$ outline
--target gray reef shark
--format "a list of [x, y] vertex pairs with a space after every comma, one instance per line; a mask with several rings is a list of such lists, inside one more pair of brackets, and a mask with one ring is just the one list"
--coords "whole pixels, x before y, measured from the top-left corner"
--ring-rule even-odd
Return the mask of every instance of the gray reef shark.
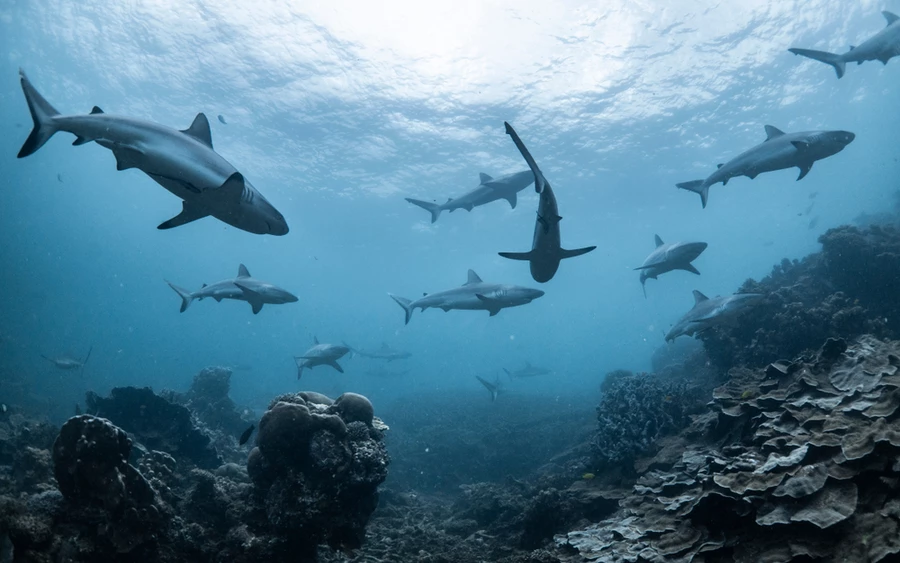
[[645, 283], [647, 279], [656, 279], [661, 274], [679, 269], [700, 275], [700, 272], [690, 263], [695, 259], [707, 248], [708, 244], [704, 242], [680, 242], [665, 244], [659, 236], [655, 235], [656, 248], [636, 270], [641, 270], [640, 279], [645, 298], [646, 294]]
[[881, 11], [887, 22], [887, 26], [873, 36], [858, 46], [851, 46], [849, 51], [842, 54], [838, 54], [822, 51], [797, 48], [790, 48], [788, 52], [806, 57], [831, 65], [834, 69], [839, 79], [845, 74], [845, 64], [854, 62], [861, 64], [866, 61], [877, 60], [886, 65], [890, 59], [900, 54], [900, 17], [888, 11]]
[[380, 359], [388, 361], [407, 359], [411, 357], [412, 353], [392, 349], [387, 343], [383, 343], [380, 349], [367, 351], [360, 349], [356, 349], [344, 342], [344, 344], [350, 351], [350, 355], [351, 359], [356, 356], [374, 359]]
[[89, 115], [62, 116], [35, 88], [20, 69], [20, 81], [35, 126], [18, 154], [19, 159], [33, 154], [57, 132], [64, 131], [76, 135], [75, 146], [93, 141], [113, 152], [117, 162], [117, 170], [137, 168], [183, 201], [181, 213], [159, 225], [158, 229], [171, 229], [208, 216], [212, 216], [239, 229], [256, 234], [285, 235], [289, 230], [284, 218], [231, 164], [213, 150], [209, 122], [203, 113], [198, 114], [189, 128], [181, 131], [143, 120], [107, 114], [95, 106]]
[[405, 323], [408, 324], [415, 309], [439, 308], [445, 311], [456, 310], [486, 310], [493, 316], [499, 313], [501, 309], [524, 305], [544, 295], [544, 291], [513, 285], [486, 283], [470, 268], [466, 283], [459, 287], [426, 295], [414, 301], [391, 294], [387, 294], [405, 310]]
[[484, 379], [479, 376], [475, 376], [478, 381], [488, 390], [491, 396], [491, 401], [494, 402], [499, 394], [503, 392], [503, 388], [501, 383], [498, 378], [492, 383]]
[[731, 177], [746, 176], [752, 180], [760, 173], [796, 167], [800, 170], [798, 181], [804, 178], [809, 172], [814, 162], [838, 153], [854, 140], [856, 134], [845, 131], [813, 131], [786, 133], [770, 125], [765, 125], [767, 140], [742, 153], [724, 164], [719, 164], [717, 170], [704, 180], [698, 180], [676, 184], [680, 188], [700, 194], [702, 206], [706, 207], [709, 187], [719, 182], [726, 186]]
[[41, 355], [41, 357], [53, 363], [56, 368], [67, 371], [78, 370], [83, 374], [85, 366], [90, 357], [92, 350], [92, 345], [83, 360], [68, 356], [61, 356], [53, 358]]
[[534, 280], [540, 283], [544, 283], [552, 279], [558, 269], [561, 260], [582, 255], [594, 250], [596, 245], [573, 250], [566, 250], [561, 247], [559, 223], [562, 219], [559, 215], [557, 201], [550, 185], [546, 180], [530, 153], [509, 123], [504, 122], [506, 133], [510, 135], [521, 154], [531, 169], [534, 179], [536, 191], [540, 196], [534, 232], [532, 250], [528, 252], [499, 252], [500, 256], [515, 260], [529, 261], [531, 274]]
[[320, 344], [317, 338], [314, 338], [314, 346], [307, 350], [303, 355], [294, 357], [298, 369], [297, 374], [298, 381], [301, 378], [303, 370], [307, 368], [311, 369], [317, 366], [324, 365], [329, 365], [341, 373], [345, 373], [343, 369], [336, 361], [347, 354], [350, 350], [347, 346], [328, 344]]
[[452, 212], [458, 209], [465, 209], [469, 211], [476, 207], [501, 199], [506, 199], [514, 210], [517, 204], [517, 193], [524, 189], [534, 181], [533, 175], [528, 170], [496, 178], [493, 178], [485, 173], [481, 173], [479, 186], [457, 198], [449, 198], [446, 203], [440, 204], [409, 198], [404, 198], [409, 202], [431, 212], [431, 223], [436, 222], [442, 211]]
[[682, 335], [692, 336], [714, 326], [730, 323], [739, 315], [763, 299], [764, 295], [751, 293], [730, 295], [724, 297], [720, 296], [710, 299], [700, 292], [694, 289], [693, 294], [695, 301], [693, 308], [685, 314], [665, 336], [665, 340], [669, 342]]
[[527, 378], [550, 374], [552, 371], [546, 368], [536, 367], [532, 366], [530, 362], [526, 361], [525, 366], [519, 370], [511, 371], [505, 368], [502, 368], [511, 380], [514, 378]]
[[208, 297], [220, 302], [224, 299], [230, 299], [248, 302], [251, 306], [253, 314], [258, 314], [264, 304], [281, 304], [297, 302], [298, 298], [289, 292], [272, 284], [252, 278], [248, 270], [244, 265], [240, 263], [237, 277], [209, 284], [204, 284], [197, 292], [191, 292], [167, 281], [165, 282], [182, 298], [181, 312], [185, 311], [194, 299], [201, 300]]

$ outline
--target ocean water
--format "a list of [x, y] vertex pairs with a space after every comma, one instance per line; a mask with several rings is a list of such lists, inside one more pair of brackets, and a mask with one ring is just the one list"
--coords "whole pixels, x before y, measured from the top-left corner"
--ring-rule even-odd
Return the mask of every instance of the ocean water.
[[[830, 67], [786, 52], [792, 46], [842, 52], [885, 26], [880, 10], [900, 11], [899, 2], [813, 0], [802, 2], [748, 1], [540, 2], [212, 2], [157, 0], [143, 2], [4, 0], [0, 2], [0, 312], [0, 379], [28, 383], [17, 399], [39, 405], [56, 421], [64, 420], [89, 389], [101, 394], [120, 384], [185, 390], [196, 372], [207, 365], [240, 365], [231, 382], [237, 402], [262, 408], [274, 394], [298, 390], [363, 392], [379, 406], [421, 395], [458, 393], [462, 400], [490, 400], [474, 376], [491, 379], [528, 362], [553, 369], [553, 376], [509, 383], [512, 393], [558, 399], [595, 398], [603, 375], [613, 369], [646, 370], [666, 331], [692, 304], [691, 289], [712, 295], [733, 293], [746, 278], [765, 276], [773, 264], [815, 251], [824, 230], [893, 205], [900, 165], [896, 156], [898, 62], [853, 65], [839, 81]], [[19, 67], [63, 114], [85, 114], [93, 107], [185, 129], [199, 111], [210, 117], [214, 147], [284, 214], [291, 230], [285, 237], [253, 235], [208, 218], [165, 232], [154, 227], [181, 211], [181, 202], [138, 170], [117, 171], [112, 153], [95, 144], [71, 147], [72, 136], [61, 132], [31, 157], [15, 158], [32, 125], [17, 75]], [[494, 176], [528, 169], [503, 128], [504, 120], [513, 124], [554, 187], [560, 208], [563, 247], [599, 246], [586, 256], [564, 261], [550, 283], [533, 282], [526, 263], [502, 259], [496, 252], [529, 250], [538, 196], [528, 187], [513, 210], [505, 201], [443, 215], [436, 223], [404, 197], [442, 201], [476, 187], [480, 171]], [[713, 186], [708, 208], [675, 183], [706, 177], [717, 164], [764, 140], [766, 123], [788, 131], [844, 128], [858, 136], [842, 153], [822, 161], [799, 183], [796, 168]], [[486, 312], [416, 311], [408, 326], [388, 292], [411, 298], [462, 284], [470, 267], [487, 281], [541, 288], [546, 296], [490, 318]], [[299, 303], [265, 307], [257, 316], [242, 302], [197, 301], [185, 312], [164, 279], [191, 289], [235, 275], [241, 262], [256, 276], [297, 294]], [[372, 349], [384, 342], [414, 355], [384, 368], [408, 374], [378, 378], [379, 361], [343, 358], [344, 375], [322, 366], [297, 381], [294, 360], [314, 339]], [[668, 241], [701, 240], [710, 244], [695, 264], [702, 276], [677, 271], [648, 282], [645, 299], [635, 269], [652, 250], [655, 233]], [[56, 370], [40, 355], [83, 354], [94, 347], [83, 375]]]

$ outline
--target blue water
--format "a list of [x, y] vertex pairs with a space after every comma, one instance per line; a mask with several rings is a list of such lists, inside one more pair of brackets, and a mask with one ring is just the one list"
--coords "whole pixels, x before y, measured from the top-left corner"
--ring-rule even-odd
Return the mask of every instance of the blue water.
[[[160, 0], [149, 2], [2, 0], [0, 4], [0, 257], [0, 378], [27, 378], [35, 398], [66, 414], [85, 391], [131, 384], [184, 390], [197, 370], [207, 365], [246, 364], [232, 379], [233, 397], [261, 407], [276, 393], [310, 388], [333, 396], [350, 389], [370, 396], [377, 404], [408, 394], [479, 389], [475, 374], [490, 379], [527, 361], [556, 370], [553, 378], [517, 383], [514, 392], [550, 395], [596, 394], [602, 374], [614, 368], [646, 370], [667, 329], [692, 305], [692, 288], [710, 295], [732, 293], [746, 278], [766, 275], [774, 263], [814, 252], [821, 232], [891, 205], [897, 189], [898, 61], [851, 66], [840, 81], [829, 66], [788, 54], [791, 45], [841, 52], [883, 28], [882, 9], [900, 11], [898, 1], [717, 2], [709, 1], [453, 3], [392, 2], [385, 6], [345, 0], [309, 5], [285, 2], [236, 3]], [[92, 106], [185, 129], [200, 110], [210, 117], [214, 146], [284, 214], [292, 231], [285, 237], [251, 235], [209, 218], [163, 233], [154, 227], [182, 209], [178, 200], [136, 169], [117, 173], [112, 153], [94, 144], [72, 147], [72, 135], [60, 133], [32, 157], [15, 159], [32, 125], [17, 77], [19, 66], [62, 114], [87, 113]], [[503, 201], [442, 216], [436, 224], [403, 197], [443, 201], [477, 186], [479, 171], [496, 176], [527, 168], [502, 127], [505, 119], [514, 125], [556, 190], [564, 247], [599, 246], [592, 254], [564, 262], [554, 280], [541, 286], [530, 279], [527, 264], [499, 258], [497, 252], [529, 249], [538, 197], [529, 187], [514, 211]], [[726, 160], [763, 140], [765, 123], [790, 131], [824, 128], [854, 131], [858, 138], [840, 154], [817, 163], [801, 183], [794, 168], [712, 187], [708, 209], [675, 183], [704, 177]], [[462, 284], [470, 267], [488, 281], [539, 287], [548, 293], [539, 300], [489, 318], [486, 312], [417, 311], [408, 326], [387, 291], [411, 298]], [[196, 302], [184, 314], [164, 278], [191, 289], [234, 275], [240, 262], [256, 277], [282, 286], [301, 297], [297, 304], [267, 306], [255, 317], [246, 302]], [[384, 342], [415, 355], [400, 366], [411, 374], [395, 381], [368, 376], [376, 361], [344, 358], [345, 375], [320, 367], [296, 381], [293, 357], [309, 348], [313, 338], [371, 349]], [[657, 232], [664, 240], [703, 240], [710, 247], [695, 263], [702, 277], [678, 271], [648, 282], [646, 300], [634, 270], [652, 249]], [[83, 378], [53, 369], [40, 355], [82, 354], [95, 347]]]

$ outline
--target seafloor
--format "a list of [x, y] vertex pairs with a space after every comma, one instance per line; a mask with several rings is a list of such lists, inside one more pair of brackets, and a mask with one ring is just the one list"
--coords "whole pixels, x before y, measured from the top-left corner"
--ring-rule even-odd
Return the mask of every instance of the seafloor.
[[[529, 395], [500, 397], [492, 408], [446, 396], [404, 398], [376, 413], [368, 399], [351, 393], [332, 399], [313, 392], [276, 396], [260, 419], [228, 398], [230, 371], [216, 367], [201, 371], [186, 393], [118, 387], [107, 397], [87, 396], [85, 413], [54, 427], [16, 401], [14, 385], [4, 399], [9, 408], [0, 414], [0, 563], [15, 562], [460, 562], [893, 562], [900, 561], [900, 340], [900, 257], [900, 233], [890, 220], [879, 218], [866, 226], [831, 229], [820, 238], [823, 250], [800, 261], [783, 261], [762, 281], [748, 280], [739, 290], [763, 293], [766, 299], [738, 322], [662, 348], [653, 356], [653, 373], [598, 373], [598, 405], [580, 406]], [[247, 446], [236, 441], [251, 422], [260, 428]]]

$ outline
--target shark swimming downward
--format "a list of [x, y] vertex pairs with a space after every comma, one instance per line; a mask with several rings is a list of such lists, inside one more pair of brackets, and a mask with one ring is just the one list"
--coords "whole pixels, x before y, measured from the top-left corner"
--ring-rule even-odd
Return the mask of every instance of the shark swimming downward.
[[796, 167], [800, 170], [798, 181], [807, 175], [815, 162], [838, 153], [854, 140], [856, 134], [845, 131], [810, 131], [791, 133], [785, 133], [772, 125], [765, 125], [767, 137], [763, 143], [755, 146], [723, 164], [719, 164], [717, 170], [704, 180], [696, 180], [677, 184], [677, 187], [700, 194], [703, 209], [707, 204], [709, 187], [720, 182], [725, 186], [732, 177], [746, 176], [752, 180], [761, 173]]
[[828, 64], [833, 67], [839, 80], [844, 75], [846, 63], [856, 62], [859, 66], [866, 61], [877, 60], [886, 65], [891, 58], [900, 55], [900, 17], [888, 11], [881, 12], [887, 23], [886, 27], [858, 46], [851, 46], [849, 51], [842, 54], [838, 54], [822, 51], [798, 48], [789, 48], [789, 52]]
[[184, 201], [181, 213], [159, 225], [158, 229], [170, 229], [210, 216], [242, 230], [256, 234], [286, 235], [289, 230], [284, 218], [230, 163], [213, 150], [209, 122], [203, 113], [198, 114], [189, 128], [181, 131], [144, 120], [107, 114], [95, 106], [89, 115], [63, 116], [38, 92], [20, 68], [20, 81], [35, 126], [18, 154], [19, 159], [38, 151], [56, 132], [64, 131], [76, 135], [73, 145], [82, 145], [92, 141], [112, 151], [116, 159], [118, 171], [136, 168]]
[[165, 282], [182, 298], [181, 312], [185, 312], [194, 299], [201, 300], [208, 297], [220, 302], [224, 299], [229, 299], [249, 302], [251, 306], [253, 314], [259, 314], [264, 304], [281, 304], [297, 302], [298, 298], [286, 290], [266, 282], [252, 278], [246, 266], [240, 263], [237, 277], [209, 284], [205, 284], [197, 291], [191, 292], [167, 281]]

